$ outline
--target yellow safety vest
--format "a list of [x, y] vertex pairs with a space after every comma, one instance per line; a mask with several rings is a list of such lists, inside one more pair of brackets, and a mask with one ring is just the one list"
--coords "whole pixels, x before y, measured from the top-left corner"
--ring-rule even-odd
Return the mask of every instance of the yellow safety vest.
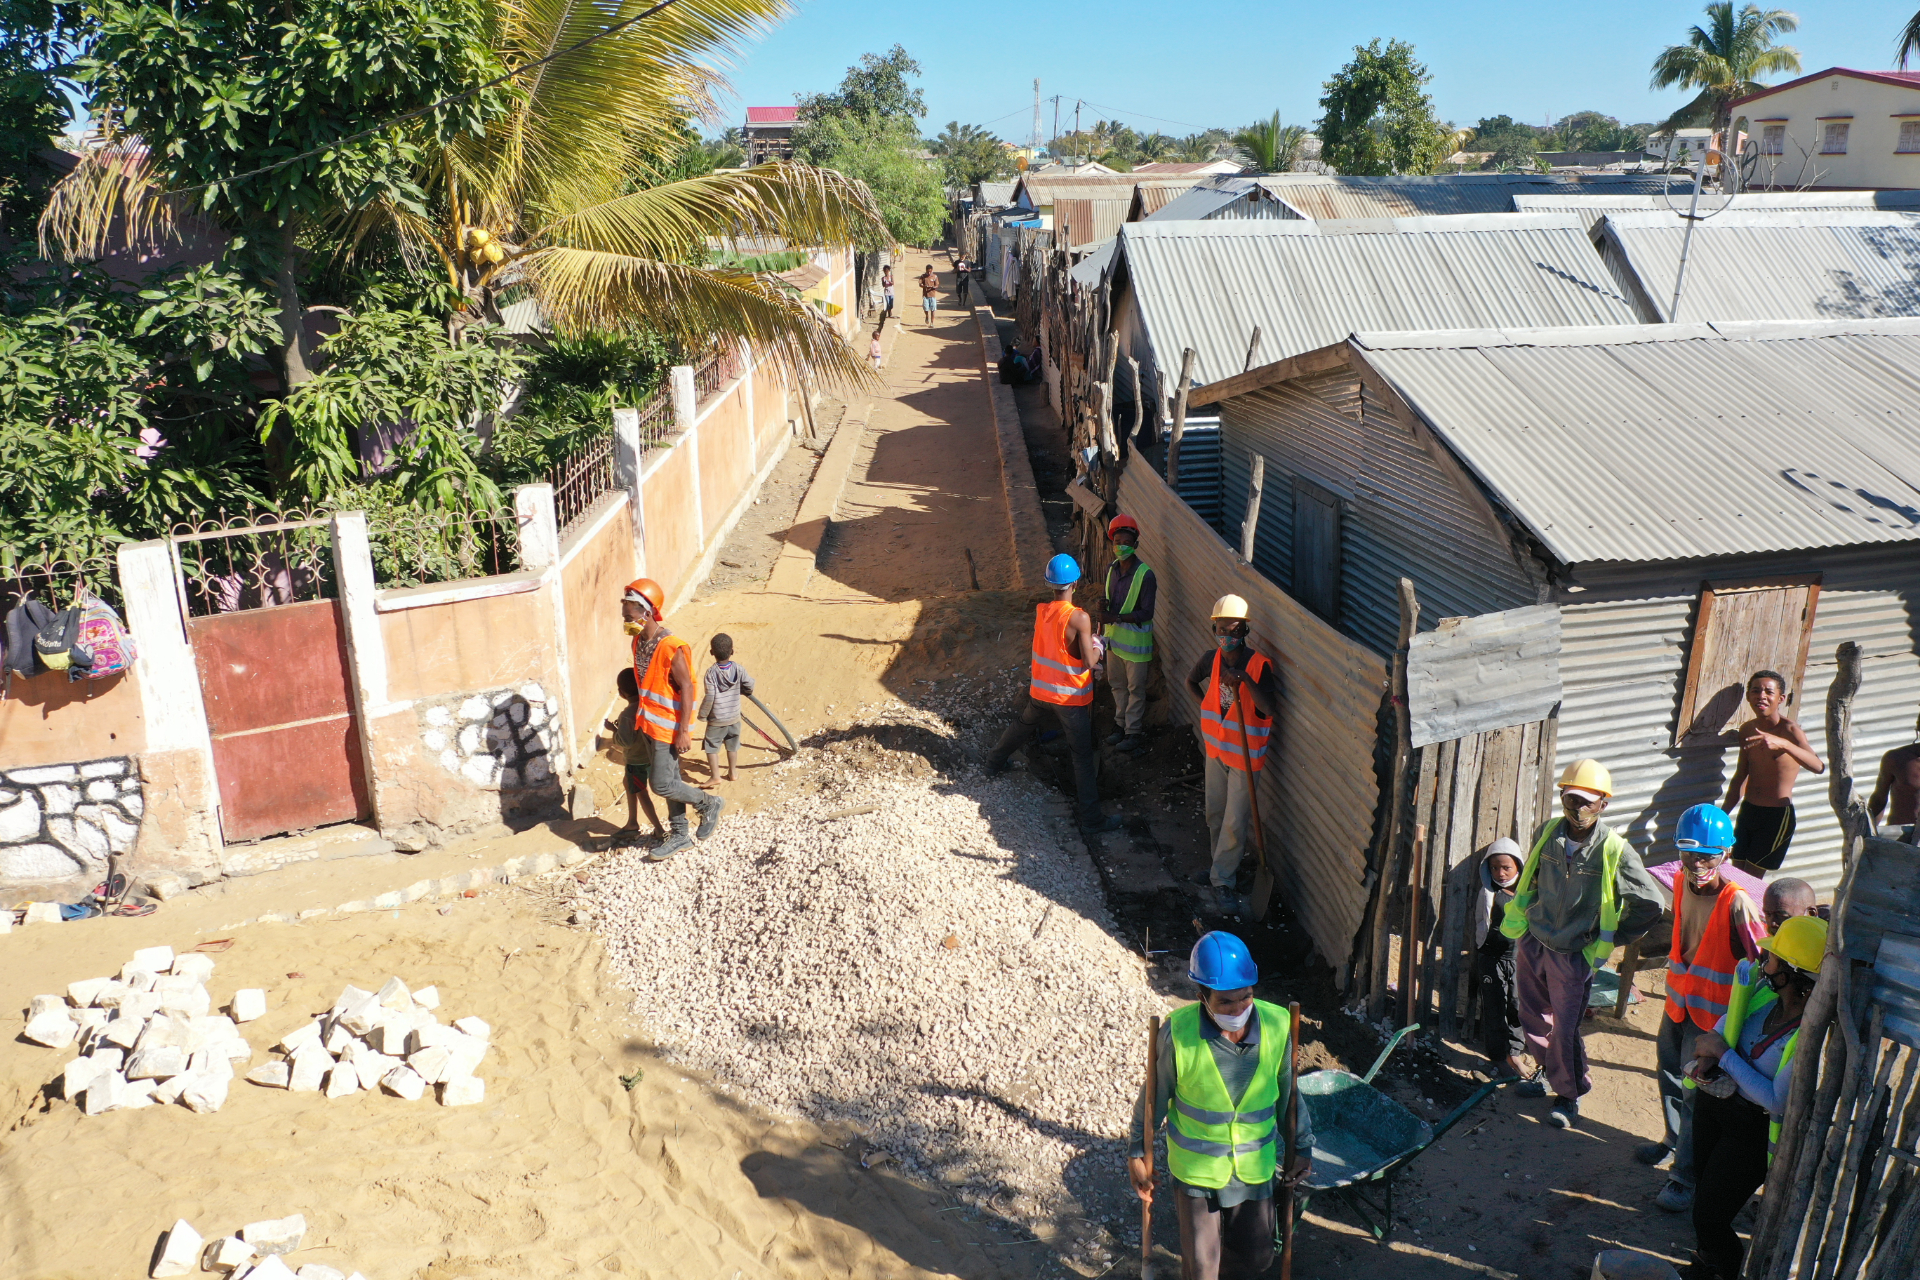
[[[1620, 916], [1617, 887], [1618, 869], [1627, 842], [1610, 829], [1602, 846], [1603, 868], [1602, 900], [1597, 938], [1583, 952], [1595, 968], [1601, 966], [1611, 954]], [[1559, 828], [1565, 824], [1564, 817], [1546, 822], [1528, 857], [1513, 897], [1506, 906], [1501, 926], [1502, 934], [1511, 939], [1520, 939], [1528, 930], [1526, 914], [1538, 897], [1533, 885], [1543, 850]]]
[[1192, 1004], [1173, 1011], [1168, 1020], [1177, 1076], [1168, 1112], [1168, 1168], [1174, 1178], [1190, 1186], [1211, 1189], [1224, 1188], [1233, 1177], [1253, 1187], [1271, 1182], [1277, 1167], [1277, 1116], [1280, 1103], [1280, 1075], [1285, 1063], [1290, 1024], [1286, 1008], [1255, 999], [1261, 1039], [1255, 1076], [1237, 1103], [1230, 1096], [1209, 1044], [1201, 1035], [1202, 1005]]
[[[1759, 1013], [1779, 999], [1758, 963], [1743, 960], [1739, 964], [1725, 1017], [1723, 1039], [1729, 1047], [1737, 1048], [1748, 1013]], [[1775, 1077], [1790, 1070], [1796, 1050], [1799, 1031], [1797, 1027], [1787, 1039]], [[1780, 1121], [1770, 1115], [1768, 1153], [1770, 1164], [1781, 1130]], [[1697, 1087], [1691, 1078], [1685, 1078], [1684, 1083], [1687, 1088]]]

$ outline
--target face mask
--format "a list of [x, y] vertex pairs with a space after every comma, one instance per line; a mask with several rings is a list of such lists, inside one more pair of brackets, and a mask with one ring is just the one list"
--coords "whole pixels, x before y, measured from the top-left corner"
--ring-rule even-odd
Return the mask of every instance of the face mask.
[[644, 624], [636, 621], [628, 620], [624, 622], [624, 633], [631, 636], [638, 636], [644, 634]]
[[1704, 888], [1714, 882], [1718, 875], [1718, 863], [1704, 866], [1696, 864], [1688, 868], [1688, 874], [1692, 884], [1697, 887]]
[[1129, 558], [1136, 554], [1136, 550], [1133, 546], [1126, 544], [1116, 544], [1114, 551], [1115, 558], [1121, 560]]
[[1242, 642], [1241, 638], [1237, 636], [1215, 636], [1216, 646], [1223, 651], [1230, 652], [1238, 648]]
[[1221, 1029], [1233, 1033], [1238, 1033], [1247, 1026], [1254, 1012], [1254, 1007], [1250, 1002], [1240, 1014], [1229, 1017], [1215, 1012], [1209, 1007], [1208, 1011], [1209, 1016]]
[[1771, 988], [1777, 993], [1784, 992], [1793, 980], [1793, 975], [1787, 971], [1767, 972], [1765, 976]]
[[1497, 875], [1494, 876], [1493, 883], [1499, 888], [1503, 890], [1511, 889], [1517, 883], [1518, 877], [1517, 873], [1508, 876], [1504, 879]]

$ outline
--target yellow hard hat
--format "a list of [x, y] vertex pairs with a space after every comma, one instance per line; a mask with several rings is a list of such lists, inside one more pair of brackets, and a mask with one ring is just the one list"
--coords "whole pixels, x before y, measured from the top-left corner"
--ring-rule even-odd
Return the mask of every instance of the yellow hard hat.
[[1812, 974], [1817, 973], [1821, 966], [1827, 940], [1828, 922], [1813, 916], [1795, 916], [1785, 921], [1773, 935], [1760, 941], [1761, 948], [1772, 952], [1793, 968]]
[[1562, 788], [1575, 788], [1597, 792], [1610, 798], [1614, 793], [1611, 771], [1594, 759], [1581, 759], [1572, 763], [1563, 771], [1558, 784]]
[[1244, 620], [1248, 618], [1248, 605], [1245, 599], [1237, 595], [1227, 594], [1216, 601], [1213, 607], [1211, 617], [1215, 619], [1223, 619]]

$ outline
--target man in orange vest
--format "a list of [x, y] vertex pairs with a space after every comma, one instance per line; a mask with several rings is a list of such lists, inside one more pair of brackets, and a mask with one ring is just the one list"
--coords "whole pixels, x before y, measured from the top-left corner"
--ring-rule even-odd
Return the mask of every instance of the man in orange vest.
[[637, 726], [652, 747], [650, 788], [666, 802], [671, 832], [668, 839], [646, 855], [649, 861], [662, 861], [692, 846], [686, 811], [690, 805], [699, 810], [702, 819], [694, 836], [703, 840], [714, 834], [725, 800], [701, 791], [683, 780], [678, 758], [692, 748], [691, 727], [697, 695], [688, 642], [673, 635], [663, 624], [664, 591], [656, 581], [644, 577], [629, 584], [623, 593], [622, 610], [625, 629], [633, 638], [634, 669], [639, 691]]
[[1072, 605], [1073, 588], [1080, 576], [1079, 564], [1071, 555], [1057, 554], [1049, 561], [1045, 577], [1053, 589], [1052, 600], [1038, 604], [1031, 650], [1029, 696], [1018, 718], [1007, 728], [985, 762], [989, 775], [1004, 771], [1013, 752], [1030, 741], [1043, 712], [1052, 714], [1062, 728], [1072, 759], [1081, 831], [1089, 836], [1123, 829], [1120, 817], [1103, 815], [1099, 801], [1092, 715], [1093, 681], [1102, 657], [1088, 614]]
[[1674, 926], [1669, 955], [1665, 1012], [1656, 1041], [1657, 1079], [1665, 1126], [1662, 1140], [1637, 1147], [1635, 1158], [1651, 1166], [1673, 1153], [1669, 1179], [1655, 1201], [1662, 1210], [1679, 1213], [1692, 1207], [1695, 1175], [1692, 1137], [1693, 1092], [1684, 1086], [1687, 1068], [1695, 1056], [1695, 1041], [1726, 1014], [1739, 961], [1759, 959], [1759, 942], [1764, 933], [1760, 913], [1747, 892], [1721, 874], [1736, 837], [1734, 823], [1718, 805], [1700, 804], [1682, 814], [1675, 837], [1683, 868], [1674, 890]]
[[1280, 687], [1275, 663], [1248, 645], [1248, 603], [1237, 595], [1225, 595], [1214, 604], [1212, 628], [1216, 650], [1202, 655], [1189, 675], [1188, 686], [1201, 700], [1201, 728], [1205, 753], [1205, 806], [1212, 858], [1209, 876], [1220, 912], [1230, 916], [1240, 915], [1241, 901], [1235, 880], [1246, 846], [1251, 813], [1251, 785], [1265, 764], [1280, 703]]

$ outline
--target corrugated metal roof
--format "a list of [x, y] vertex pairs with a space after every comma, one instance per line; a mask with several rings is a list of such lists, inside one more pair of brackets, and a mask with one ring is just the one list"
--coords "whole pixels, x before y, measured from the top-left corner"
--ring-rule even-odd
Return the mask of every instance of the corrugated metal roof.
[[[1721, 209], [1761, 211], [1793, 210], [1823, 212], [1863, 209], [1920, 210], [1920, 190], [1868, 191], [1743, 192], [1729, 199], [1712, 192], [1702, 196], [1700, 211], [1711, 213]], [[1667, 211], [1684, 212], [1689, 208], [1691, 184], [1683, 181], [1672, 194], [1654, 193], [1582, 193], [1514, 194], [1513, 207], [1520, 211], [1577, 213], [1590, 228], [1612, 210]]]
[[1637, 319], [1572, 216], [1511, 214], [1496, 229], [1444, 230], [1424, 228], [1386, 235], [1326, 235], [1311, 221], [1146, 222], [1127, 224], [1120, 231], [1121, 249], [1154, 359], [1163, 370], [1189, 345], [1198, 351], [1196, 375], [1202, 384], [1242, 372], [1253, 326], [1262, 328], [1261, 359], [1270, 362], [1332, 344], [1358, 328], [1452, 328], [1465, 324], [1584, 325], [1631, 324]]
[[1023, 197], [1029, 207], [1040, 208], [1053, 204], [1060, 199], [1109, 199], [1130, 197], [1139, 180], [1130, 174], [1061, 172], [1057, 174], [1031, 174], [1016, 181], [1014, 203]]
[[1354, 344], [1509, 509], [1563, 562], [1638, 562], [1920, 540], [1920, 437], [1911, 426], [1920, 412], [1920, 320], [1886, 320], [1844, 325], [1798, 323], [1635, 326], [1631, 328], [1464, 334], [1355, 334]]
[[1644, 304], [1661, 320], [1672, 320], [1673, 290], [1684, 244], [1688, 257], [1678, 316], [1687, 321], [1792, 319], [1819, 320], [1920, 315], [1920, 212], [1797, 209], [1760, 211], [1735, 209], [1697, 222], [1689, 246], [1684, 217], [1664, 210], [1609, 211], [1594, 232], [1618, 251], [1611, 259], [1633, 277], [1622, 285], [1640, 290]]
[[1096, 288], [1114, 260], [1117, 247], [1117, 239], [1110, 237], [1070, 269], [1070, 277], [1084, 288]]
[[[1514, 209], [1513, 197], [1522, 194], [1658, 194], [1670, 186], [1663, 175], [1606, 174], [1579, 177], [1511, 174], [1476, 174], [1423, 177], [1355, 177], [1336, 175], [1289, 174], [1261, 177], [1256, 181], [1308, 218], [1329, 219], [1390, 217], [1435, 214], [1510, 212]], [[1691, 180], [1673, 180], [1671, 189], [1691, 191]]]
[[1141, 182], [1135, 190], [1141, 219], [1151, 216], [1193, 188], [1190, 182], [1183, 180]]
[[1251, 179], [1232, 178], [1213, 181], [1193, 187], [1177, 198], [1167, 203], [1147, 220], [1165, 222], [1205, 220], [1223, 208], [1245, 197], [1259, 185]]
[[1079, 249], [1112, 239], [1125, 221], [1131, 202], [1131, 191], [1125, 197], [1096, 199], [1055, 199], [1052, 216], [1054, 227], [1062, 233], [1061, 238], [1070, 248]]
[[1013, 181], [1004, 182], [982, 182], [978, 184], [981, 203], [988, 208], [1003, 208], [1013, 203], [1013, 193], [1017, 183]]

